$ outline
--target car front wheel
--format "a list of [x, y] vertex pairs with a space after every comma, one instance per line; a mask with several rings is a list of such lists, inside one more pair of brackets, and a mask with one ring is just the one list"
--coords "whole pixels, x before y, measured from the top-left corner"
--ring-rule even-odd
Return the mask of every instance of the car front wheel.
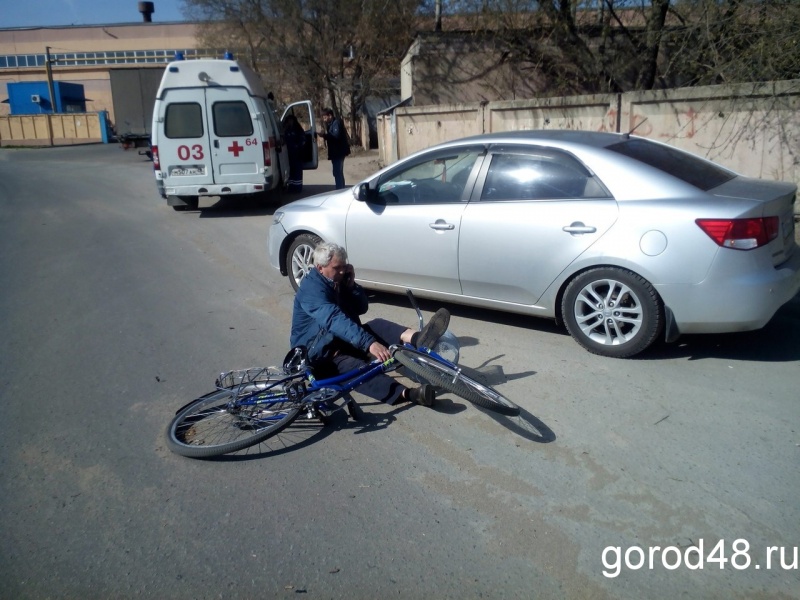
[[289, 247], [286, 258], [289, 280], [294, 290], [297, 291], [302, 280], [308, 272], [313, 267], [313, 251], [322, 241], [320, 237], [312, 234], [302, 234], [297, 237]]
[[570, 335], [582, 346], [591, 352], [599, 355], [616, 358], [625, 358], [640, 353], [653, 343], [663, 328], [664, 314], [662, 303], [654, 287], [648, 281], [632, 272], [619, 268], [610, 267], [592, 269], [577, 276], [569, 284], [562, 299], [562, 315]]

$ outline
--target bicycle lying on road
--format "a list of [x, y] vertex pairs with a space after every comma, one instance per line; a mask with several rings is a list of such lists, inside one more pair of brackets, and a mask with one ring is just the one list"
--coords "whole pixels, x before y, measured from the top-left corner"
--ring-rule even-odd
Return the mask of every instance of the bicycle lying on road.
[[[521, 412], [518, 406], [491, 387], [466, 376], [458, 365], [431, 349], [404, 344], [389, 347], [392, 357], [385, 361], [375, 360], [360, 367], [331, 378], [317, 379], [308, 363], [305, 348], [293, 348], [286, 357], [282, 366], [236, 370], [221, 374], [216, 383], [216, 389], [179, 409], [167, 429], [167, 442], [170, 450], [181, 455], [194, 458], [206, 458], [238, 451], [260, 443], [282, 431], [302, 415], [307, 419], [318, 419], [326, 423], [334, 411], [346, 407], [351, 417], [358, 421], [360, 410], [350, 392], [369, 379], [402, 366], [419, 379], [457, 395], [477, 405], [508, 416], [516, 416]], [[451, 333], [445, 345], [458, 356], [457, 340]]]

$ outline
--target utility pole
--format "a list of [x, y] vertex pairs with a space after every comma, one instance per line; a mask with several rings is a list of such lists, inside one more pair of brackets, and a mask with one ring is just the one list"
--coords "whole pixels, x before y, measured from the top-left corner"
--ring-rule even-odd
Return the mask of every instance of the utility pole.
[[53, 81], [51, 65], [50, 47], [46, 46], [45, 60], [49, 97], [51, 108], [51, 114], [46, 116], [50, 146], [54, 146], [53, 135], [53, 130], [52, 119], [55, 114], [55, 110], [56, 106]]

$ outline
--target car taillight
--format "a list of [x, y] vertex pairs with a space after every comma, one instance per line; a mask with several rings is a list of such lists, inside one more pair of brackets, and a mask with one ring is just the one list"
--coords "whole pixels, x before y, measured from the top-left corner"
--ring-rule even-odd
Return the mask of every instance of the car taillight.
[[733, 219], [697, 219], [696, 224], [721, 247], [744, 250], [754, 249], [765, 245], [778, 237], [780, 225], [779, 217], [767, 217], [763, 218]]
[[160, 164], [160, 160], [157, 146], [152, 146], [151, 151], [154, 168], [154, 170], [161, 170]]
[[268, 139], [268, 143], [262, 143], [264, 154], [264, 163], [265, 167], [271, 167], [271, 150], [275, 144], [275, 139], [272, 135]]

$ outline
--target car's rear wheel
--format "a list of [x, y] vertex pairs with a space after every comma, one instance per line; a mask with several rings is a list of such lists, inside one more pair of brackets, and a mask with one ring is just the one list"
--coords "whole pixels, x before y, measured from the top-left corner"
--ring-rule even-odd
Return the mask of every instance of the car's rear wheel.
[[572, 337], [582, 346], [593, 353], [607, 357], [624, 358], [640, 353], [652, 344], [663, 329], [664, 317], [663, 305], [654, 287], [648, 281], [632, 272], [619, 268], [610, 267], [592, 269], [577, 276], [569, 284], [562, 299], [562, 315], [567, 328]]
[[312, 261], [314, 249], [322, 242], [321, 238], [312, 234], [301, 234], [290, 245], [286, 257], [286, 261], [290, 283], [295, 291], [297, 291], [302, 280], [313, 265]]

